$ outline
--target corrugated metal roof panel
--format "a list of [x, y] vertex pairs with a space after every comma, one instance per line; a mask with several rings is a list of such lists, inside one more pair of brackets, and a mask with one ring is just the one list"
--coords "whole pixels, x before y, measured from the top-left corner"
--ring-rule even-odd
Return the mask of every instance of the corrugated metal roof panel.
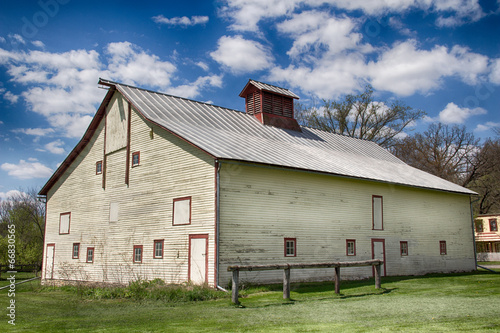
[[253, 80], [249, 80], [249, 83], [253, 85], [258, 88], [258, 89], [276, 93], [298, 99], [300, 97], [287, 89], [271, 85], [261, 82]]
[[252, 116], [241, 112], [168, 95], [149, 91], [116, 83], [117, 89], [148, 119], [171, 131], [217, 158], [252, 162], [321, 172], [351, 177], [468, 194], [474, 194], [474, 192], [435, 176], [409, 166], [375, 143], [304, 127], [301, 132], [263, 125]]

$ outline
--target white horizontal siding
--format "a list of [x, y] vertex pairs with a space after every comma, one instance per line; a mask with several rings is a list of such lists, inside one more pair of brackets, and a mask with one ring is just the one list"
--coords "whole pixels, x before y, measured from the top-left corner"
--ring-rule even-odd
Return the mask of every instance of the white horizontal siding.
[[[221, 171], [220, 274], [220, 284], [227, 284], [231, 275], [226, 271], [227, 265], [238, 264], [308, 263], [319, 262], [364, 260], [372, 258], [371, 242], [373, 238], [385, 239], [387, 275], [418, 274], [437, 271], [474, 270], [474, 258], [468, 196], [351, 179], [303, 172], [249, 165], [222, 163]], [[383, 196], [383, 220], [384, 230], [372, 230], [372, 195]], [[292, 272], [292, 278], [304, 280], [332, 278], [334, 272], [330, 270], [297, 270]], [[241, 273], [245, 279], [255, 282], [282, 279], [282, 271]], [[343, 277], [357, 278], [371, 276], [371, 267], [358, 268], [343, 268], [341, 273]], [[297, 257], [284, 257], [284, 238], [297, 238]], [[346, 256], [346, 239], [356, 239], [356, 256]], [[409, 257], [400, 257], [400, 241], [408, 241]], [[442, 257], [439, 252], [439, 240], [447, 240], [448, 254]]]
[[[47, 204], [47, 215], [46, 244], [55, 243], [55, 278], [126, 283], [131, 280], [160, 278], [171, 284], [186, 281], [188, 277], [188, 251], [190, 234], [209, 234], [208, 282], [213, 285], [214, 265], [215, 174], [213, 158], [164, 130], [145, 121], [134, 109], [131, 120], [131, 138], [130, 153], [140, 151], [140, 166], [130, 167], [129, 186], [125, 184], [127, 148], [117, 149], [106, 156], [106, 188], [102, 189], [102, 175], [95, 175], [95, 163], [104, 157], [104, 119], [100, 124], [93, 138], [64, 175], [49, 192]], [[173, 198], [192, 196], [192, 217], [190, 225], [172, 226], [172, 216]], [[71, 212], [70, 235], [58, 235], [59, 215], [63, 212]], [[153, 259], [153, 246], [156, 239], [164, 239], [164, 259]], [[141, 264], [133, 263], [133, 245], [143, 245], [143, 260]], [[118, 222], [109, 222], [110, 203], [118, 204]], [[94, 263], [85, 263], [86, 247], [95, 247]], [[108, 109], [119, 110], [115, 103], [122, 103], [127, 111], [126, 101], [116, 94]], [[71, 259], [72, 243], [80, 243], [80, 259]], [[106, 141], [113, 140], [112, 133], [107, 132]], [[123, 133], [119, 132], [118, 141], [123, 140]]]

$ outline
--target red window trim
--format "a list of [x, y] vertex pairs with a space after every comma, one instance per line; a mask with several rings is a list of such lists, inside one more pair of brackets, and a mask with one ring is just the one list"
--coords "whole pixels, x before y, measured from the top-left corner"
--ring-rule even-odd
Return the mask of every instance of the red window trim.
[[[287, 257], [296, 257], [297, 255], [297, 250], [296, 252], [297, 244], [296, 238], [284, 238], [284, 256]], [[289, 241], [293, 241], [293, 255], [288, 255], [287, 252], [287, 242]]]
[[[490, 232], [497, 232], [498, 230], [498, 224], [497, 219], [489, 219], [489, 228]], [[492, 229], [493, 223], [495, 227], [493, 228]]]
[[[384, 230], [384, 218], [383, 209], [383, 196], [377, 195], [372, 195], [372, 230]], [[379, 229], [375, 229], [375, 211], [374, 199], [376, 198], [380, 198], [381, 200], [381, 228]]]
[[[72, 259], [79, 259], [80, 245], [80, 243], [73, 243], [72, 250]], [[75, 245], [78, 245], [78, 249], [76, 257], [74, 254], [75, 254], [74, 251]]]
[[[164, 253], [164, 240], [162, 239], [158, 240], [154, 240], [153, 253], [153, 258], [156, 259], [163, 259]], [[161, 256], [156, 256], [156, 245], [157, 243], [161, 243], [162, 245], [162, 247]]]
[[[356, 256], [356, 240], [354, 239], [346, 239], [346, 256]], [[354, 252], [353, 254], [349, 254], [348, 247], [349, 242], [353, 242], [353, 246], [354, 248], [353, 247]]]
[[[98, 175], [102, 174], [103, 166], [103, 161], [101, 160], [102, 161], [97, 161], [96, 164], [96, 175]], [[99, 164], [100, 166], [100, 172], [99, 169]]]
[[[191, 196], [187, 196], [185, 197], [175, 198], [173, 199], [172, 208], [172, 225], [174, 226], [185, 225], [189, 225], [191, 224], [192, 210], [192, 198]], [[174, 223], [175, 221], [175, 203], [178, 201], [183, 201], [185, 200], [189, 200], [189, 218], [187, 223]]]
[[[139, 166], [140, 164], [140, 152], [138, 151], [133, 153], [132, 152], [132, 157], [131, 166], [134, 167]], [[134, 162], [134, 157], [137, 156], [138, 156], [138, 161], [135, 165]]]
[[[92, 263], [94, 262], [95, 252], [95, 248], [93, 247], [87, 247], [86, 256], [86, 263]], [[92, 260], [90, 261], [88, 260], [89, 256], [89, 250], [92, 250]]]
[[[60, 213], [59, 230], [59, 235], [70, 234], [71, 217], [71, 212], [66, 212], [64, 213]], [[64, 215], [69, 215], [68, 228], [68, 232], [66, 233], [61, 233], [61, 217]]]
[[[408, 256], [409, 251], [408, 246], [408, 241], [400, 241], [400, 255], [403, 256]], [[403, 249], [404, 250], [403, 244], [404, 245], [406, 246], [405, 251], [404, 253]]]
[[[133, 263], [142, 263], [143, 255], [143, 245], [134, 245], [133, 248]], [[136, 249], [140, 249], [139, 248], [141, 249], [140, 261], [136, 261]]]
[[440, 241], [440, 254], [443, 255], [447, 255], [447, 248], [446, 241]]

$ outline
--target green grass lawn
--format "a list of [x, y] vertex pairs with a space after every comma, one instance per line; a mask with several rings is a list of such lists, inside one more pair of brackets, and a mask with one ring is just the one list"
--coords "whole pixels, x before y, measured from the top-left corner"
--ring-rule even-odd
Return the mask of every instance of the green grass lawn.
[[[0, 332], [56, 332], [60, 331], [83, 332], [207, 332], [215, 331], [226, 332], [385, 332], [463, 332], [500, 331], [500, 274], [479, 271], [474, 273], [443, 275], [430, 275], [422, 277], [386, 277], [382, 279], [382, 289], [375, 290], [373, 280], [359, 281], [343, 281], [341, 285], [341, 295], [335, 295], [333, 283], [292, 283], [291, 301], [283, 301], [281, 285], [249, 288], [242, 291], [241, 307], [231, 305], [229, 295], [220, 299], [207, 301], [171, 303], [151, 300], [139, 301], [126, 298], [98, 300], [75, 292], [75, 288], [41, 288], [38, 282], [29, 282], [17, 286], [16, 297], [16, 326], [9, 325], [5, 314], [0, 317]], [[0, 308], [6, 313], [9, 298], [4, 289], [0, 293]]]

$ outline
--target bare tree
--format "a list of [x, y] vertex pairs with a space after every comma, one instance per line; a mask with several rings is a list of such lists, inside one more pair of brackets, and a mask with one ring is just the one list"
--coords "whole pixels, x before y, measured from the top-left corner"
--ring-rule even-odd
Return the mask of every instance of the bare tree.
[[475, 209], [478, 214], [496, 213], [500, 212], [500, 140], [498, 139], [494, 141], [490, 139], [486, 141], [477, 155], [477, 168], [475, 169], [470, 182], [469, 187], [479, 194], [479, 198], [475, 203]]
[[479, 140], [474, 138], [474, 134], [466, 132], [466, 127], [450, 126], [439, 123], [432, 123], [423, 134], [417, 132], [415, 135], [406, 137], [393, 146], [391, 150], [393, 154], [408, 164], [417, 168], [458, 184], [465, 186], [469, 183], [474, 176], [475, 171], [479, 166], [479, 161], [476, 155], [479, 150], [478, 146]]
[[415, 110], [399, 101], [388, 103], [375, 101], [373, 98], [373, 88], [368, 84], [363, 93], [356, 95], [347, 95], [343, 100], [339, 101], [323, 100], [323, 105], [321, 108], [315, 107], [306, 108], [299, 104], [296, 108], [296, 117], [301, 124], [326, 131], [362, 139], [373, 141], [384, 147], [390, 147], [395, 143], [397, 135], [415, 121], [422, 118], [425, 114], [422, 110]]

